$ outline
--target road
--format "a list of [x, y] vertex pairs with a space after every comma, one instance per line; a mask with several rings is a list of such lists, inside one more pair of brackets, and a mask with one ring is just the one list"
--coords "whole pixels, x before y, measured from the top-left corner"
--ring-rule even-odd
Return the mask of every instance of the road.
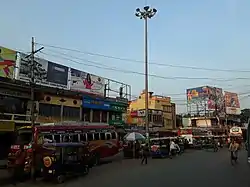
[[[180, 187], [184, 186], [201, 187], [218, 187], [225, 186], [230, 187], [234, 187], [237, 185], [241, 187], [249, 187], [250, 183], [250, 178], [248, 176], [250, 169], [246, 163], [246, 153], [244, 150], [240, 152], [239, 164], [234, 166], [230, 165], [229, 154], [226, 150], [221, 150], [217, 153], [205, 151], [192, 151], [183, 155], [170, 160], [171, 159], [157, 159], [149, 160], [149, 164], [141, 166], [139, 160], [130, 160], [116, 161], [112, 163], [103, 165], [92, 169], [89, 175], [87, 176], [68, 181], [63, 184], [56, 185], [58, 187], [91, 187], [95, 186], [110, 187], [137, 187], [141, 186], [145, 187], [160, 186], [173, 186]], [[30, 184], [24, 183], [16, 185], [19, 187], [33, 186], [48, 187], [56, 186], [55, 184], [40, 182], [35, 183], [37, 184]]]

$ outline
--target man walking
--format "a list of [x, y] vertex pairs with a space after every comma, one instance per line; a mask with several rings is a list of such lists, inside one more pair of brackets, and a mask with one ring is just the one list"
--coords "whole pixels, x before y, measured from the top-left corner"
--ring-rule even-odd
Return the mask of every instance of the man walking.
[[149, 154], [149, 148], [147, 142], [144, 147], [143, 145], [142, 152], [142, 157], [141, 164], [145, 164], [143, 163], [147, 164], [147, 158]]

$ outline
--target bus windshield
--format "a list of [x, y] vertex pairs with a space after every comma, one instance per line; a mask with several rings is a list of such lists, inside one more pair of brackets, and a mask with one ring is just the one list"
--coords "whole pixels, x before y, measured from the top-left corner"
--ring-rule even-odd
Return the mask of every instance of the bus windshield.
[[21, 129], [23, 130], [18, 130], [17, 135], [16, 144], [26, 144], [24, 145], [29, 144], [32, 140], [32, 130], [30, 129]]

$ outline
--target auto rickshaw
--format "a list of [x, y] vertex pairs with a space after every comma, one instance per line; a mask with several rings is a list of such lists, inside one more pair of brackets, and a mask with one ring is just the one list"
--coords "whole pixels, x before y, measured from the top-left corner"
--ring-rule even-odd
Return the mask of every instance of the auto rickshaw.
[[169, 156], [169, 149], [170, 137], [163, 137], [159, 138], [151, 138], [150, 140], [151, 148], [151, 152], [150, 150], [152, 158], [165, 158]]
[[90, 156], [91, 155], [88, 148], [88, 144], [86, 143], [76, 143], [71, 142], [67, 143], [47, 143], [43, 145], [46, 150], [42, 156], [42, 161], [43, 165], [41, 168], [41, 172], [44, 179], [57, 179], [55, 180], [59, 183], [63, 183], [65, 181], [65, 177], [71, 175], [88, 174], [89, 170], [89, 164], [91, 159]]

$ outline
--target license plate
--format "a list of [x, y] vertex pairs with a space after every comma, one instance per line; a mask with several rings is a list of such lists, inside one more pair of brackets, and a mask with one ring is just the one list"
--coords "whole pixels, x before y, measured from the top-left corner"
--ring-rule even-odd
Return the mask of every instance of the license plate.
[[50, 170], [47, 172], [51, 174], [52, 172], [52, 170]]

